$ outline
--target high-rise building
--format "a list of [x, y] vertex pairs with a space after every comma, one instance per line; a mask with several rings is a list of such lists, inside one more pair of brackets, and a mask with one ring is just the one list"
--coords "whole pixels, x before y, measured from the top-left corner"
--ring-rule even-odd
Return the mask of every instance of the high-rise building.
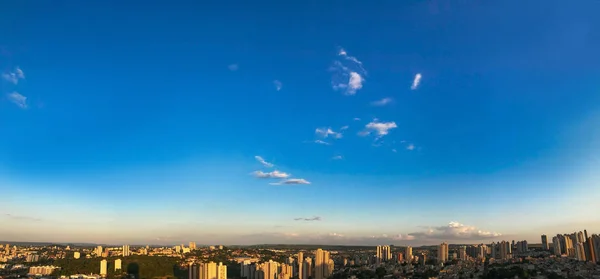
[[199, 267], [200, 279], [217, 279], [218, 272], [217, 265], [216, 263], [211, 261], [212, 262], [205, 263], [201, 263]]
[[390, 246], [386, 245], [382, 246], [380, 245], [375, 249], [377, 249], [376, 256], [377, 262], [379, 263], [391, 260], [391, 250]]
[[122, 270], [122, 260], [120, 259], [116, 259], [115, 261], [115, 265], [114, 269], [115, 271], [120, 270]]
[[123, 245], [122, 250], [123, 257], [131, 256], [130, 255], [130, 249], [129, 245]]
[[107, 260], [105, 259], [103, 259], [100, 264], [100, 275], [105, 276], [107, 275]]
[[579, 261], [586, 261], [584, 244], [580, 242], [575, 245], [575, 258]]
[[303, 264], [303, 275], [302, 279], [307, 279], [310, 277], [312, 277], [313, 271], [313, 263], [312, 258], [308, 257], [306, 257]]
[[220, 261], [217, 267], [217, 279], [227, 279], [227, 266], [222, 264]]
[[586, 248], [587, 246], [586, 252], [587, 250], [586, 259], [589, 261], [594, 263], [598, 261], [597, 256], [595, 252], [596, 252], [594, 248], [593, 238], [592, 237], [588, 237], [586, 243]]
[[559, 238], [554, 236], [552, 240], [553, 248], [554, 255], [559, 256], [562, 254], [561, 248], [561, 244]]
[[407, 246], [405, 249], [405, 260], [408, 262], [412, 262], [413, 257], [412, 252], [412, 248], [411, 246]]
[[[199, 279], [199, 269], [198, 265], [191, 263], [190, 262], [188, 269], [188, 279]], [[242, 275], [243, 273], [243, 268], [242, 270]], [[246, 279], [249, 279], [247, 276]], [[243, 275], [242, 277], [244, 277]]]
[[542, 249], [545, 250], [549, 250], [548, 240], [546, 235], [542, 235], [541, 237], [542, 245]]
[[304, 264], [303, 252], [298, 252], [297, 257], [297, 275], [298, 279], [304, 279], [303, 276], [303, 262]]
[[448, 245], [445, 241], [444, 243], [440, 244], [438, 248], [438, 256], [437, 258], [439, 263], [444, 263], [448, 261]]
[[461, 246], [460, 248], [459, 246], [459, 251], [458, 255], [459, 259], [464, 261], [465, 260], [467, 259], [466, 254], [466, 248], [465, 246]]
[[189, 242], [189, 246], [190, 250], [195, 250], [196, 248], [196, 243], [194, 242]]
[[584, 233], [580, 231], [577, 233], [576, 240], [577, 238], [577, 243], [583, 243], [585, 242]]
[[102, 246], [97, 246], [96, 251], [95, 249], [95, 254], [98, 256], [102, 256], [103, 252], [103, 250]]

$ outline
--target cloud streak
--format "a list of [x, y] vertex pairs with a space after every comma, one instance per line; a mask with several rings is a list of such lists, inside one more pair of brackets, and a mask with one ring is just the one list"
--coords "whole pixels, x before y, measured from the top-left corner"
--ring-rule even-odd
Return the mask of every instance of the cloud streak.
[[253, 172], [253, 175], [258, 178], [276, 178], [283, 179], [287, 178], [291, 176], [289, 173], [281, 172], [277, 170], [273, 170], [275, 171], [269, 172], [257, 171]]
[[270, 168], [274, 166], [274, 164], [270, 163], [265, 160], [260, 156], [255, 156], [255, 159], [264, 166], [268, 168]]
[[11, 214], [5, 214], [6, 217], [12, 220], [19, 221], [36, 221], [34, 222], [42, 221], [42, 219], [28, 216], [15, 215]]
[[228, 64], [228, 69], [231, 71], [237, 71], [239, 68], [238, 64], [230, 64], [229, 66]]
[[294, 221], [321, 221], [322, 219], [322, 218], [318, 216], [313, 216], [315, 217], [305, 218], [307, 217], [302, 217], [294, 218]]
[[420, 83], [422, 76], [420, 73], [417, 73], [414, 78], [411, 87], [412, 90], [416, 90], [420, 84]]
[[289, 178], [291, 179], [286, 179], [276, 183], [269, 183], [272, 185], [306, 185], [311, 184], [310, 182], [304, 179], [300, 178]]
[[371, 102], [371, 105], [374, 106], [384, 106], [391, 103], [393, 101], [392, 99], [388, 97], [389, 98], [384, 98], [380, 100]]
[[341, 160], [344, 158], [340, 155], [339, 155], [332, 157], [332, 160]]
[[23, 109], [25, 109], [28, 107], [27, 102], [27, 97], [15, 91], [16, 92], [14, 92], [7, 94], [7, 96], [8, 100], [18, 106]]

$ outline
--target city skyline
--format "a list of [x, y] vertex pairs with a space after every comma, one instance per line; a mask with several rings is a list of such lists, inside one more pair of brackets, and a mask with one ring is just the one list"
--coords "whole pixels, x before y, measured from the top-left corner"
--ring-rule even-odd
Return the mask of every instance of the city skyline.
[[206, 244], [255, 244], [438, 245], [443, 242], [470, 244], [515, 240], [541, 243], [540, 235], [547, 235], [547, 242], [560, 233], [579, 231], [600, 232], [600, 173], [600, 113], [598, 37], [598, 1], [569, 6], [558, 0], [544, 2], [548, 13], [540, 13], [539, 5], [514, 1], [476, 3], [430, 0], [368, 5], [357, 2], [270, 3], [269, 8], [242, 2], [234, 8], [224, 4], [162, 5], [150, 2], [137, 14], [133, 3], [89, 2], [67, 1], [60, 7], [47, 3], [10, 2], [0, 13], [0, 183], [0, 239], [6, 241], [108, 243], [131, 245], [159, 245], [195, 242]]

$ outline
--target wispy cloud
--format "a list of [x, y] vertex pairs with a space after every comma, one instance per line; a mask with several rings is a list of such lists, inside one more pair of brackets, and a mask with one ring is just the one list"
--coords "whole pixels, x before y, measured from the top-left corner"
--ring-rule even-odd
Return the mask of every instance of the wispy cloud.
[[369, 123], [365, 126], [365, 130], [361, 131], [358, 135], [364, 136], [374, 132], [374, 134], [375, 132], [379, 138], [388, 134], [390, 130], [397, 128], [397, 126], [395, 122], [380, 122], [377, 120], [373, 120], [373, 121]]
[[318, 216], [313, 216], [315, 217], [305, 218], [307, 217], [302, 217], [294, 218], [294, 221], [321, 221], [322, 219], [322, 218]]
[[358, 90], [362, 89], [366, 74], [367, 74], [366, 70], [362, 67], [362, 62], [355, 57], [351, 56], [342, 48], [339, 49], [338, 56], [344, 58], [343, 60], [336, 60], [330, 69], [333, 73], [332, 82], [332, 88], [335, 90], [342, 90], [347, 95], [352, 95], [356, 94]]
[[278, 80], [274, 80], [273, 83], [277, 91], [280, 91], [282, 88], [282, 82], [281, 82]]
[[361, 119], [357, 117], [353, 118], [354, 121], [360, 121]]
[[397, 150], [396, 149], [392, 149], [392, 152], [397, 153]]
[[284, 179], [290, 177], [290, 175], [289, 173], [281, 172], [277, 170], [273, 170], [275, 171], [269, 172], [257, 171], [253, 172], [253, 175], [258, 178], [275, 178]]
[[314, 143], [324, 145], [331, 145], [331, 144], [322, 140], [315, 140]]
[[384, 106], [391, 103], [393, 101], [392, 98], [387, 97], [389, 98], [384, 98], [380, 100], [371, 102], [371, 105], [374, 106]]
[[413, 81], [411, 88], [412, 90], [416, 90], [418, 87], [420, 83], [422, 76], [420, 73], [417, 73], [414, 78]]
[[238, 64], [230, 64], [228, 67], [229, 70], [232, 71], [237, 71], [239, 68]]
[[286, 179], [282, 181], [275, 183], [269, 183], [272, 185], [292, 185], [307, 184], [311, 184], [310, 182], [304, 179], [300, 178], [289, 178], [291, 179]]
[[460, 239], [471, 240], [476, 240], [499, 237], [503, 235], [496, 232], [482, 230], [475, 227], [462, 224], [461, 223], [452, 221], [448, 225], [435, 227], [431, 227], [423, 231], [408, 234], [415, 238], [422, 239], [456, 240]]
[[9, 101], [15, 104], [21, 108], [24, 109], [28, 108], [27, 107], [27, 97], [26, 97], [15, 91], [6, 95]]
[[28, 216], [17, 215], [9, 214], [5, 214], [6, 217], [12, 220], [19, 221], [36, 221], [34, 222], [42, 221], [42, 219], [34, 217]]
[[24, 79], [25, 77], [24, 72], [18, 67], [17, 67], [13, 70], [15, 71], [10, 71], [2, 74], [2, 78], [7, 81], [16, 85], [19, 81], [20, 79]]
[[340, 155], [339, 155], [332, 157], [332, 160], [341, 160], [344, 158]]
[[406, 147], [406, 149], [411, 151], [415, 149], [415, 145], [413, 144], [408, 144]]
[[323, 127], [324, 128], [317, 128], [315, 131], [316, 134], [322, 137], [326, 138], [330, 136], [331, 136], [334, 138], [338, 139], [343, 137], [342, 133], [333, 131], [331, 128], [327, 128]]
[[270, 163], [265, 160], [260, 156], [255, 156], [255, 159], [264, 166], [268, 168], [270, 168], [274, 166], [274, 164]]
[[343, 126], [339, 129], [342, 131], [347, 129], [350, 127], [347, 125]]

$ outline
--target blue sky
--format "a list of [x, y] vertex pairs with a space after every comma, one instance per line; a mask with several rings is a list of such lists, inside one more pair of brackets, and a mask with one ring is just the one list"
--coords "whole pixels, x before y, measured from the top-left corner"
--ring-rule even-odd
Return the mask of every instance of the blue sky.
[[600, 21], [593, 12], [600, 9], [598, 1], [581, 1], [567, 5], [562, 1], [464, 1], [428, 0], [368, 2], [350, 1], [305, 1], [301, 3], [222, 1], [218, 4], [181, 1], [166, 5], [137, 1], [58, 1], [13, 1], [0, 8], [0, 68], [2, 75], [0, 106], [0, 240], [57, 241], [151, 244], [188, 242], [237, 244], [260, 243], [425, 244], [445, 241], [470, 243], [525, 239], [539, 243], [539, 235], [570, 232], [576, 230], [600, 231], [598, 212], [600, 151]]

